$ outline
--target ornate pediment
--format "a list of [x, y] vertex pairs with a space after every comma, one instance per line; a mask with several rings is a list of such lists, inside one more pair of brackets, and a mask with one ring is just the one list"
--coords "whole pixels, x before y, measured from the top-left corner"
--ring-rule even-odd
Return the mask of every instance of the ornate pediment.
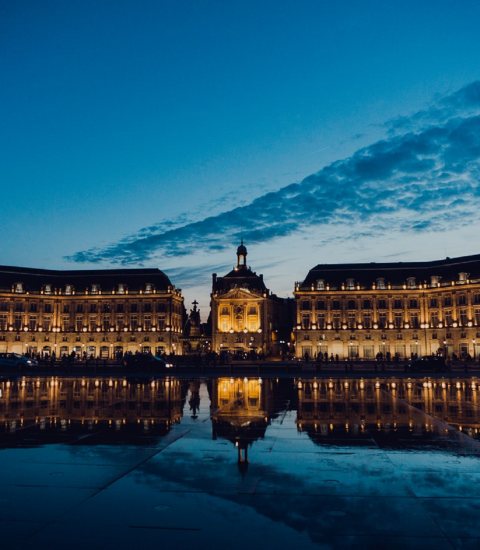
[[223, 299], [248, 299], [262, 297], [262, 293], [255, 289], [250, 289], [238, 287], [234, 287], [229, 290], [220, 296]]

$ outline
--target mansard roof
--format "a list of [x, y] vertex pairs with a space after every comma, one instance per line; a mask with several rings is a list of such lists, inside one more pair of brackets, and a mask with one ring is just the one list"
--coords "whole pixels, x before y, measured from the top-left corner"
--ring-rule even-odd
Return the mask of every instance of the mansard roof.
[[238, 267], [235, 268], [223, 277], [217, 277], [214, 274], [213, 283], [213, 292], [217, 292], [219, 293], [226, 292], [234, 288], [244, 287], [253, 290], [257, 290], [261, 292], [268, 291], [263, 280], [263, 275], [258, 275], [249, 268], [245, 267]]
[[56, 288], [61, 289], [68, 285], [72, 285], [76, 291], [81, 292], [93, 285], [98, 285], [101, 290], [110, 291], [122, 283], [130, 291], [145, 290], [145, 284], [150, 284], [158, 291], [165, 291], [172, 286], [170, 280], [167, 275], [157, 268], [127, 269], [66, 270], [53, 270], [29, 268], [6, 266], [0, 266], [0, 289], [4, 291], [10, 291], [13, 285], [21, 282], [25, 291], [39, 291], [47, 285], [51, 285], [52, 289]]
[[471, 281], [475, 280], [480, 281], [480, 255], [476, 255], [425, 262], [368, 263], [336, 264], [320, 264], [310, 270], [304, 281], [299, 285], [301, 289], [310, 289], [312, 285], [316, 287], [318, 281], [323, 280], [331, 289], [338, 288], [349, 279], [353, 279], [356, 286], [372, 289], [372, 284], [382, 277], [386, 285], [391, 284], [392, 288], [401, 288], [411, 278], [415, 278], [416, 284], [431, 284], [431, 277], [438, 277], [439, 286], [460, 280], [459, 273], [467, 273], [466, 277]]

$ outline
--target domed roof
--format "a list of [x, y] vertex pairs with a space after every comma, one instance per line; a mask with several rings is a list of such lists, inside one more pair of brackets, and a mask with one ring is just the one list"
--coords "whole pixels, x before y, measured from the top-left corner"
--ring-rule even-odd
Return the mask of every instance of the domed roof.
[[237, 255], [241, 255], [245, 256], [247, 254], [247, 250], [245, 246], [243, 244], [243, 240], [242, 238], [241, 244], [237, 249]]

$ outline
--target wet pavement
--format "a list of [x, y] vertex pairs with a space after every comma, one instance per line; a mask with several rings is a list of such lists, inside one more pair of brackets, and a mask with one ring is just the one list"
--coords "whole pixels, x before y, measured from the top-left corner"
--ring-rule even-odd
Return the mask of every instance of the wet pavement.
[[480, 549], [480, 415], [478, 379], [453, 376], [421, 378], [391, 377], [366, 379], [317, 377], [180, 379], [171, 377], [154, 379], [55, 377], [0, 377], [0, 549], [158, 548], [239, 548], [410, 549]]

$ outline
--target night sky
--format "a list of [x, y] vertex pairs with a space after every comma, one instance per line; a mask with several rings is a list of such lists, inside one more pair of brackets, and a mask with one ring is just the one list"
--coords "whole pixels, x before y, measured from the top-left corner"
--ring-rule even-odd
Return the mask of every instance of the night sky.
[[252, 269], [264, 275], [267, 286], [280, 296], [291, 296], [295, 284], [317, 263], [430, 260], [479, 253], [480, 65], [480, 2], [467, 0], [403, 1], [244, 0], [240, 1], [0, 0], [0, 177], [2, 197], [0, 264], [57, 269], [157, 266], [168, 274], [175, 285], [183, 289], [187, 307], [196, 297], [206, 320], [212, 272], [224, 275], [236, 263], [236, 248], [243, 237]]

